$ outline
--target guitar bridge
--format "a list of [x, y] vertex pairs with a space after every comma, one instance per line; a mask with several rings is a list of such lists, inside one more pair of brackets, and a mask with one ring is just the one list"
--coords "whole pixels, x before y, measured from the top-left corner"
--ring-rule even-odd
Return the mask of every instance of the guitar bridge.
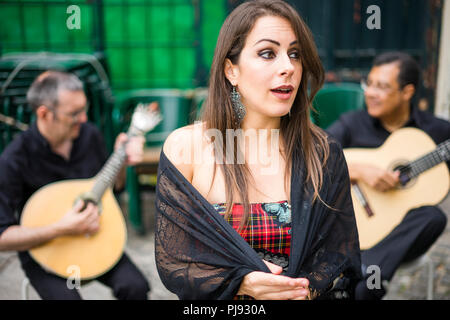
[[375, 216], [374, 215], [374, 214], [370, 207], [370, 206], [363, 193], [357, 183], [352, 183], [352, 187], [358, 199], [364, 208], [368, 216], [369, 217]]

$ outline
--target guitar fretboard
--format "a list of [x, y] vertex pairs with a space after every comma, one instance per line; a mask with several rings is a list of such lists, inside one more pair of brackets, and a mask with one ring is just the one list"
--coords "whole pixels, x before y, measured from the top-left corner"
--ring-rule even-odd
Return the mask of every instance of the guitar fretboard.
[[[125, 149], [125, 145], [123, 145], [115, 151], [108, 160], [96, 177], [94, 186], [91, 191], [94, 198], [93, 200], [97, 203], [99, 203], [104, 193], [108, 187], [112, 186], [119, 172], [127, 157]], [[131, 125], [127, 133], [128, 138], [139, 135], [143, 135], [145, 133]]]
[[93, 189], [91, 191], [92, 194], [96, 203], [99, 203], [104, 193], [108, 187], [112, 185], [116, 178], [126, 158], [126, 154], [124, 145], [117, 150], [113, 154], [108, 160], [102, 169], [97, 175]]
[[413, 178], [419, 175], [425, 171], [437, 165], [442, 162], [450, 160], [450, 139], [438, 145], [435, 150], [412, 162], [409, 165], [410, 170], [408, 174], [409, 178]]
[[[95, 203], [99, 203], [103, 195], [108, 187], [112, 186], [127, 157], [125, 148], [125, 144], [124, 144], [114, 152], [94, 179], [95, 183], [90, 193], [90, 195]], [[154, 128], [162, 119], [162, 118], [157, 108], [157, 103], [152, 109], [143, 104], [139, 104], [135, 109], [132, 118], [132, 122], [127, 133], [128, 138], [135, 136], [144, 136], [144, 134]]]

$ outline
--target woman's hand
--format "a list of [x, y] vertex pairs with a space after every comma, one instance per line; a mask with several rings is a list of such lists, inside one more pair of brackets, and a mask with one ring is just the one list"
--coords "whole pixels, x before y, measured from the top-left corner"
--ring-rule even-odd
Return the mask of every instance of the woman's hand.
[[309, 295], [309, 281], [305, 278], [293, 278], [281, 275], [282, 268], [276, 265], [266, 261], [264, 261], [272, 273], [261, 272], [257, 271], [249, 273], [244, 277], [237, 295], [248, 295], [258, 300], [289, 300], [293, 299], [302, 300], [306, 300]]

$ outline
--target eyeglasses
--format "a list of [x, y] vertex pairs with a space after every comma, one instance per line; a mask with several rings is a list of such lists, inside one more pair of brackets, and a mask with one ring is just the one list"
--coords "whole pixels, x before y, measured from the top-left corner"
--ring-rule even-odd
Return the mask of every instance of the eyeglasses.
[[393, 89], [390, 85], [381, 83], [374, 84], [369, 82], [365, 79], [362, 79], [360, 82], [361, 87], [363, 91], [364, 91], [368, 90], [371, 86], [376, 92], [383, 94], [386, 94], [392, 91]]
[[89, 104], [87, 103], [84, 107], [78, 110], [69, 113], [59, 112], [61, 111], [56, 112], [56, 110], [52, 107], [48, 107], [54, 114], [58, 113], [69, 118], [74, 122], [78, 120], [80, 116], [81, 115], [88, 112], [89, 108]]

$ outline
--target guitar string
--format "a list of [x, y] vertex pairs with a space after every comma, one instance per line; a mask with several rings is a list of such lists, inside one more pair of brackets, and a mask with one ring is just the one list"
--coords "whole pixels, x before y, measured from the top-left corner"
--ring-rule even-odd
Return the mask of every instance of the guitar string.
[[109, 186], [111, 186], [121, 168], [126, 156], [124, 147], [119, 148], [111, 157], [107, 163], [104, 167], [99, 173], [97, 177], [96, 182], [92, 190], [94, 196], [96, 201], [98, 202], [105, 191]]
[[438, 146], [434, 151], [412, 162], [408, 166], [411, 168], [410, 173], [410, 177], [414, 177], [431, 168], [443, 161], [447, 161], [450, 156], [449, 151], [450, 145], [450, 141], [448, 140]]
[[[125, 146], [123, 144], [119, 149], [114, 152], [101, 171], [97, 174], [94, 186], [91, 191], [93, 195], [95, 202], [99, 202], [107, 188], [112, 185], [126, 158]], [[135, 118], [146, 117], [150, 127], [154, 127], [161, 120], [160, 115], [153, 113], [149, 115], [147, 109], [142, 105], [138, 105], [135, 110], [130, 127], [127, 133], [128, 138], [143, 134], [151, 128], [140, 130], [134, 124]]]

